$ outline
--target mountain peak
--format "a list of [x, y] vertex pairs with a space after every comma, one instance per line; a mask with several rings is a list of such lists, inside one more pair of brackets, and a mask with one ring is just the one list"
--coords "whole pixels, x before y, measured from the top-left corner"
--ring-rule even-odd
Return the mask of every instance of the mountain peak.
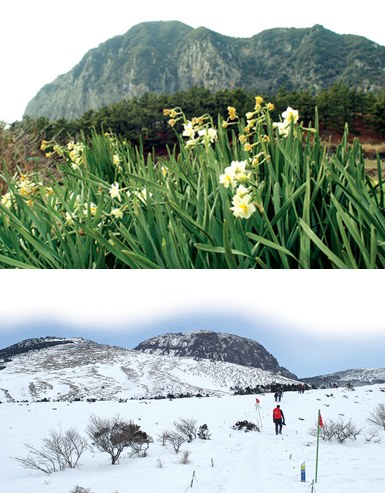
[[203, 359], [208, 359], [212, 361], [219, 361], [232, 363], [252, 368], [259, 368], [269, 372], [287, 377], [296, 379], [296, 376], [283, 367], [280, 367], [276, 359], [261, 345], [254, 340], [230, 334], [218, 333], [207, 330], [197, 330], [192, 332], [182, 333], [169, 333], [154, 337], [144, 341], [133, 349], [149, 354], [166, 355]]
[[[83, 338], [72, 338], [66, 339], [49, 337], [28, 340], [3, 350], [5, 357], [0, 367], [1, 376], [0, 401], [41, 400], [53, 399], [62, 401], [86, 399], [117, 400], [148, 398], [165, 398], [169, 395], [185, 396], [200, 395], [233, 395], [236, 390], [253, 389], [260, 385], [269, 388], [273, 385], [296, 387], [297, 382], [280, 374], [221, 361], [187, 357], [181, 358], [169, 355], [146, 354], [142, 352], [98, 343]], [[218, 335], [207, 331], [199, 331], [201, 333], [189, 335], [187, 343], [191, 343], [192, 338]], [[170, 334], [169, 338], [179, 337], [183, 334]]]
[[80, 118], [88, 109], [96, 109], [126, 99], [140, 97], [146, 92], [152, 92], [157, 95], [188, 90], [195, 86], [203, 86], [213, 92], [228, 89], [241, 88], [274, 94], [283, 86], [288, 92], [293, 89], [314, 91], [330, 87], [336, 82], [363, 90], [383, 88], [385, 84], [385, 47], [380, 47], [362, 37], [336, 34], [317, 24], [310, 28], [277, 28], [264, 31], [249, 38], [234, 38], [217, 33], [201, 26], [196, 29], [178, 21], [158, 21], [142, 23], [132, 27], [123, 35], [115, 36], [88, 52], [74, 68], [43, 87], [27, 106], [24, 114], [34, 117], [43, 116], [53, 120], [63, 117], [70, 119]]

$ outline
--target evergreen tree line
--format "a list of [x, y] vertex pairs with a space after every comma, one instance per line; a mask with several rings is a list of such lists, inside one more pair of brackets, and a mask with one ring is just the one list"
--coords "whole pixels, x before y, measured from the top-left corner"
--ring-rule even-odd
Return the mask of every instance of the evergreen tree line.
[[[336, 84], [328, 89], [323, 89], [314, 95], [306, 90], [287, 92], [283, 86], [275, 95], [260, 94], [256, 91], [249, 92], [244, 89], [224, 90], [214, 93], [203, 87], [194, 87], [187, 91], [179, 91], [171, 95], [167, 94], [158, 95], [147, 92], [140, 97], [122, 101], [94, 110], [89, 110], [78, 119], [69, 121], [65, 117], [52, 122], [47, 118], [43, 117], [35, 119], [25, 116], [22, 121], [13, 123], [10, 128], [21, 127], [32, 128], [43, 135], [46, 141], [54, 138], [60, 142], [68, 141], [68, 136], [75, 139], [82, 133], [88, 138], [91, 134], [91, 130], [95, 129], [98, 133], [112, 132], [135, 145], [142, 141], [145, 148], [164, 149], [166, 145], [172, 145], [176, 142], [174, 130], [168, 123], [169, 118], [163, 115], [163, 108], [181, 107], [188, 119], [208, 113], [214, 118], [219, 114], [226, 118], [228, 106], [236, 107], [238, 116], [243, 117], [249, 111], [253, 111], [256, 94], [276, 105], [271, 114], [274, 121], [279, 121], [279, 116], [289, 105], [299, 111], [301, 121], [306, 125], [314, 119], [317, 106], [321, 128], [328, 130], [342, 130], [345, 122], [349, 124], [350, 130], [353, 134], [358, 125], [367, 125], [385, 137], [385, 91], [377, 93], [372, 91], [366, 92], [348, 88], [345, 84]], [[180, 130], [182, 122], [178, 122], [175, 128]]]

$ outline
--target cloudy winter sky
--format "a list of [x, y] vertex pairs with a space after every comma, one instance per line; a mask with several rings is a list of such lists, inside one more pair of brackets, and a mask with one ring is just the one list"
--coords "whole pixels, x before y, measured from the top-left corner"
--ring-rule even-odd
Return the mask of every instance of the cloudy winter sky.
[[127, 271], [114, 273], [92, 272], [42, 272], [2, 271], [0, 289], [0, 349], [32, 337], [57, 336], [66, 337], [79, 336], [99, 342], [121, 346], [131, 349], [145, 339], [169, 332], [185, 332], [201, 329], [230, 333], [256, 340], [278, 359], [279, 363], [300, 377], [311, 376], [358, 367], [385, 367], [384, 353], [385, 337], [383, 310], [382, 276], [367, 272], [341, 274], [333, 271], [296, 273], [274, 272], [195, 271], [141, 272]]
[[106, 2], [83, 0], [69, 0], [65, 2], [36, 0], [18, 0], [11, 2], [3, 2], [1, 13], [2, 20], [1, 31], [2, 48], [1, 52], [2, 74], [0, 81], [0, 119], [9, 123], [21, 119], [27, 104], [46, 83], [50, 83], [59, 75], [67, 72], [80, 61], [87, 51], [114, 36], [123, 34], [136, 24], [147, 21], [178, 20], [196, 28], [202, 25], [221, 34], [236, 37], [250, 37], [264, 30], [277, 27], [289, 27], [304, 28], [319, 24], [337, 33], [361, 35], [381, 45], [385, 45], [385, 32], [381, 13], [382, 5], [376, 0], [367, 0], [364, 4], [357, 0], [324, 0], [322, 4], [295, 0], [275, 0], [268, 9], [268, 3], [257, 0], [247, 4], [241, 3], [198, 0], [191, 2], [148, 0], [144, 3], [131, 0], [110, 0]]

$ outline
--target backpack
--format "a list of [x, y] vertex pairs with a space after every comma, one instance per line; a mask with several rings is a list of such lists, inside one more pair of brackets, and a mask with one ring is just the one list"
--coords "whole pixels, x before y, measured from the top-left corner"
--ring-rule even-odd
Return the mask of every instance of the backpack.
[[275, 408], [273, 412], [273, 419], [280, 419], [282, 417], [281, 410], [279, 408]]

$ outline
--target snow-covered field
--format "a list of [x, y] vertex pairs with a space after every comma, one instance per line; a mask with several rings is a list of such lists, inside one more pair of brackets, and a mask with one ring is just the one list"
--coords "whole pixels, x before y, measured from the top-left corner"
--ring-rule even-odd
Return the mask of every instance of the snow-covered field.
[[[365, 437], [374, 426], [367, 422], [368, 413], [379, 403], [385, 403], [385, 385], [372, 385], [349, 391], [342, 388], [329, 390], [313, 390], [302, 394], [285, 392], [281, 404], [287, 423], [282, 435], [275, 436], [271, 414], [275, 404], [272, 393], [258, 396], [261, 401], [262, 433], [237, 431], [231, 428], [237, 421], [246, 420], [257, 423], [260, 419], [254, 406], [256, 396], [230, 396], [168, 400], [134, 400], [123, 403], [111, 402], [55, 402], [22, 404], [4, 403], [0, 405], [1, 444], [0, 451], [1, 477], [1, 491], [9, 493], [68, 493], [77, 485], [88, 488], [94, 493], [151, 493], [184, 493], [188, 491], [199, 493], [310, 492], [315, 473], [316, 439], [307, 433], [315, 424], [320, 408], [323, 420], [343, 418], [347, 422], [350, 418], [358, 428], [365, 428], [356, 440], [342, 443], [320, 441], [318, 479], [314, 487], [315, 493], [385, 493], [385, 430], [379, 430], [383, 438], [382, 443], [365, 443]], [[80, 468], [47, 474], [23, 468], [9, 456], [27, 456], [27, 450], [23, 442], [40, 447], [42, 438], [48, 436], [48, 430], [75, 426], [84, 436], [90, 413], [103, 417], [111, 417], [118, 413], [127, 420], [131, 419], [155, 439], [145, 458], [128, 458], [128, 453], [124, 451], [118, 465], [112, 466], [108, 455], [96, 450], [83, 453]], [[163, 447], [156, 437], [164, 430], [174, 428], [173, 423], [180, 418], [192, 418], [197, 420], [197, 425], [207, 424], [212, 434], [211, 440], [196, 440], [181, 447], [177, 456], [171, 446]], [[177, 462], [184, 450], [190, 450], [190, 463], [185, 465]], [[301, 482], [301, 465], [306, 462], [306, 482]], [[163, 464], [162, 468], [156, 467], [160, 460]], [[194, 472], [196, 480], [191, 484]]]

